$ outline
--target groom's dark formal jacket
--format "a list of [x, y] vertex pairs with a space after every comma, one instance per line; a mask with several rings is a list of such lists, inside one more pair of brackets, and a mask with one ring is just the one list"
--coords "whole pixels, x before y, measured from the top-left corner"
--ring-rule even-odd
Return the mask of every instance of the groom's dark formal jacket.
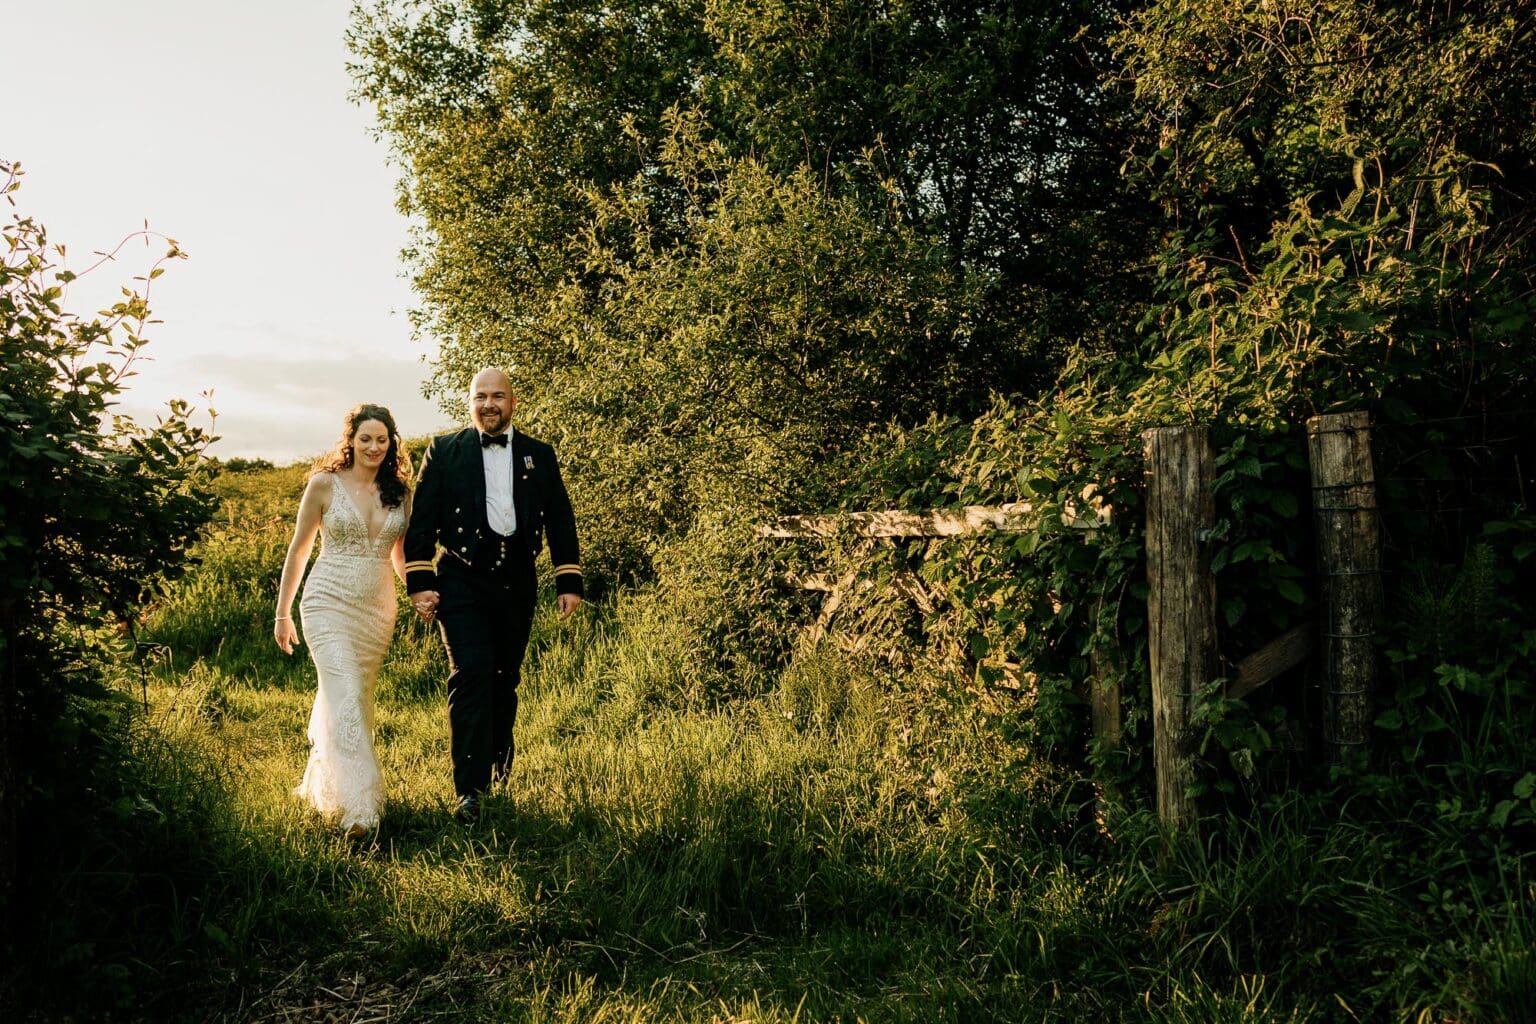
[[[451, 559], [472, 570], [484, 570], [484, 541], [489, 532], [486, 511], [486, 482], [479, 431], [469, 428], [434, 438], [427, 449], [418, 476], [404, 548], [408, 593], [438, 589], [437, 574], [444, 560]], [[517, 524], [515, 536], [527, 547], [531, 559], [537, 557], [547, 537], [555, 574], [556, 592], [582, 594], [583, 586], [574, 513], [551, 446], [514, 430], [511, 434], [513, 503]]]

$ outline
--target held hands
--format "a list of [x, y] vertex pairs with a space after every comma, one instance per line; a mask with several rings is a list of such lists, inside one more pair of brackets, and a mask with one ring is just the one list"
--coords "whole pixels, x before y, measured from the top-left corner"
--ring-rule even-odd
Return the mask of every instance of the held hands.
[[409, 595], [413, 607], [422, 621], [430, 624], [433, 621], [440, 598], [439, 592], [434, 591], [420, 591]]
[[286, 654], [291, 655], [296, 644], [300, 642], [298, 634], [290, 616], [280, 616], [275, 618], [273, 631], [274, 639], [281, 650]]
[[[430, 623], [434, 620], [440, 597], [437, 591], [420, 591], [410, 595], [411, 604], [423, 622]], [[557, 606], [561, 620], [568, 619], [582, 603], [582, 598], [574, 594], [560, 594], [557, 599]]]

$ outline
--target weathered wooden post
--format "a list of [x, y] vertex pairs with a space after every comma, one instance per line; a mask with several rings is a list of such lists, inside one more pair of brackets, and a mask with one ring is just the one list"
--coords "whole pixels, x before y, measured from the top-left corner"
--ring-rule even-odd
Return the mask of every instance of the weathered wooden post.
[[1380, 532], [1370, 441], [1369, 414], [1363, 411], [1315, 416], [1306, 421], [1322, 601], [1321, 644], [1325, 682], [1324, 735], [1334, 761], [1343, 759], [1351, 750], [1363, 749], [1368, 742], [1376, 674], [1375, 638], [1382, 609]]
[[1197, 817], [1195, 804], [1187, 792], [1193, 780], [1194, 741], [1190, 724], [1193, 696], [1215, 678], [1217, 665], [1215, 584], [1203, 548], [1209, 529], [1214, 525], [1213, 462], [1208, 432], [1205, 427], [1163, 427], [1143, 432], [1147, 479], [1146, 537], [1148, 582], [1148, 621], [1153, 710], [1154, 753], [1159, 817], [1174, 829], [1193, 826]]

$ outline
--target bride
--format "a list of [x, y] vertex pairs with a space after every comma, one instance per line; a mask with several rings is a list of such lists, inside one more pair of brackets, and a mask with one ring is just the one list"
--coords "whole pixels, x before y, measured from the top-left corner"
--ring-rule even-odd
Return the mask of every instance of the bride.
[[317, 534], [323, 546], [305, 585], [300, 604], [301, 619], [318, 676], [318, 689], [308, 728], [311, 749], [307, 767], [295, 794], [355, 840], [377, 826], [382, 798], [381, 778], [373, 742], [375, 678], [393, 630], [397, 601], [390, 570], [404, 582], [403, 539], [410, 512], [409, 457], [402, 451], [392, 415], [382, 405], [360, 404], [347, 413], [342, 434], [334, 448], [317, 462], [301, 498], [295, 528], [283, 566], [274, 623], [274, 639], [287, 655], [299, 641], [290, 610]]

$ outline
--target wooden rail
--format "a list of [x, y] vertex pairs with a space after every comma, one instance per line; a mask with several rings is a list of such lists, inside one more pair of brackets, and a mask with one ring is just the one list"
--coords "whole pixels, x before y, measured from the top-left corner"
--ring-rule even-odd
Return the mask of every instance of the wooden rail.
[[[966, 506], [955, 509], [940, 509], [916, 512], [902, 510], [785, 516], [770, 524], [758, 525], [753, 532], [759, 537], [773, 539], [829, 538], [847, 532], [866, 537], [950, 537], [992, 532], [1013, 533], [1030, 531], [1040, 526], [1041, 514], [1030, 502], [1015, 502], [994, 506]], [[1091, 488], [1085, 496], [1086, 512], [1071, 504], [1060, 516], [1062, 526], [1078, 530], [1093, 530], [1109, 524], [1111, 512], [1109, 506], [1094, 502]]]

